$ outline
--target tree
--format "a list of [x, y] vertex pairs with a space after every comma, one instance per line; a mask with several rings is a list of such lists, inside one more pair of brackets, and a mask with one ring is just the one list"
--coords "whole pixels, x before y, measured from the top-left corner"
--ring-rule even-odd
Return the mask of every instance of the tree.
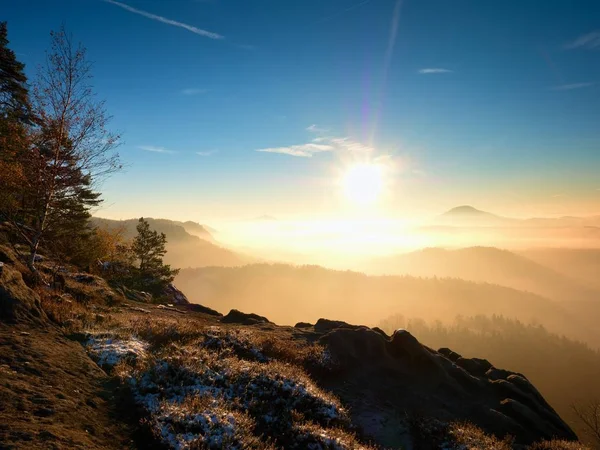
[[27, 264], [34, 275], [38, 275], [34, 262], [40, 244], [45, 241], [77, 238], [90, 231], [87, 225], [90, 215], [90, 209], [102, 202], [96, 188], [98, 182], [121, 168], [118, 154], [113, 151], [118, 143], [118, 136], [108, 131], [106, 127], [110, 119], [106, 113], [103, 101], [97, 101], [91, 87], [91, 64], [87, 61], [85, 49], [80, 45], [76, 46], [62, 27], [58, 32], [51, 32], [51, 47], [34, 83], [32, 108], [36, 123], [31, 132], [29, 149], [21, 158], [21, 164], [25, 169], [25, 179], [16, 209], [10, 212], [10, 219], [29, 249]]
[[139, 264], [139, 280], [141, 287], [154, 293], [159, 295], [168, 284], [171, 283], [179, 271], [179, 269], [171, 269], [171, 266], [163, 264], [163, 258], [166, 253], [165, 247], [167, 242], [166, 235], [151, 229], [148, 222], [141, 217], [136, 228], [138, 233], [134, 240], [132, 246], [132, 251], [136, 258]]
[[31, 110], [27, 85], [27, 78], [24, 72], [24, 64], [18, 61], [13, 51], [8, 48], [7, 22], [0, 22], [0, 116], [4, 119], [9, 117], [23, 121], [30, 121]]
[[24, 73], [24, 64], [18, 61], [13, 51], [8, 46], [7, 26], [6, 22], [0, 22], [0, 175], [0, 220], [5, 216], [7, 211], [15, 209], [19, 199], [18, 193], [24, 181], [24, 171], [19, 160], [21, 155], [27, 151], [27, 127], [31, 122], [31, 108], [27, 83], [27, 78]]

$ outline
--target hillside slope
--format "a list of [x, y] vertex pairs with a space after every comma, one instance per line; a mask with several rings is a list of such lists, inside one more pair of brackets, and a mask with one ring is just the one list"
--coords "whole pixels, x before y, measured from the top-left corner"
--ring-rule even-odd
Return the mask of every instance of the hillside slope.
[[456, 250], [448, 250], [440, 248], [430, 248], [409, 253], [375, 259], [364, 265], [365, 269], [372, 273], [419, 276], [426, 277], [450, 277], [479, 282], [493, 283], [535, 293], [559, 301], [583, 301], [600, 299], [600, 291], [587, 286], [575, 279], [554, 268], [547, 267], [520, 254], [492, 247], [470, 247]]
[[[151, 228], [167, 235], [167, 253], [165, 257], [165, 262], [175, 267], [233, 266], [241, 265], [253, 260], [248, 256], [239, 254], [216, 244], [213, 237], [206, 228], [193, 222], [180, 222], [163, 219], [146, 218]], [[126, 238], [132, 239], [137, 235], [136, 228], [139, 219], [132, 219], [120, 221], [95, 217], [91, 219], [93, 225], [110, 229], [123, 229]]]
[[[82, 304], [62, 294], [43, 289], [30, 293], [21, 279], [5, 275], [17, 270], [17, 261], [10, 260], [0, 278], [2, 320], [0, 327], [0, 386], [7, 391], [2, 396], [0, 439], [11, 448], [146, 448], [197, 449], [242, 448], [263, 450], [279, 448], [340, 450], [398, 448], [460, 450], [466, 444], [498, 449], [517, 448], [501, 437], [512, 435], [516, 447], [551, 438], [575, 440], [576, 436], [524, 375], [496, 368], [488, 360], [464, 358], [448, 349], [433, 350], [420, 344], [406, 329], [389, 336], [380, 330], [323, 319], [294, 327], [279, 327], [263, 317], [233, 310], [225, 316], [195, 312], [191, 305], [176, 307], [122, 301], [111, 307], [99, 296]], [[22, 297], [24, 292], [42, 297], [41, 306], [47, 315], [17, 314], [12, 311], [35, 311], [39, 306]], [[65, 272], [70, 284], [101, 281], [78, 273]], [[553, 449], [572, 449], [567, 441], [551, 443]]]
[[176, 279], [177, 285], [188, 294], [190, 301], [204, 304], [215, 309], [232, 308], [255, 311], [260, 314], [268, 314], [280, 323], [291, 324], [300, 321], [314, 321], [321, 317], [336, 317], [347, 322], [375, 324], [385, 317], [398, 313], [411, 317], [421, 317], [428, 320], [452, 321], [456, 315], [498, 314], [519, 319], [527, 323], [532, 321], [543, 324], [554, 331], [589, 342], [595, 346], [600, 345], [600, 337], [595, 327], [588, 327], [573, 317], [557, 303], [538, 295], [492, 284], [481, 284], [455, 279], [426, 279], [404, 276], [368, 276], [360, 273], [329, 270], [316, 266], [306, 266], [298, 267], [280, 264], [255, 264], [237, 268], [207, 268], [182, 270]]

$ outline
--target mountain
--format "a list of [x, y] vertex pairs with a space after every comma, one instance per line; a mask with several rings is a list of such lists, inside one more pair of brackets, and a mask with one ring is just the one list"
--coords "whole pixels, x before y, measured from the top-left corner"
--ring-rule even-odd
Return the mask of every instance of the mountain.
[[198, 223], [191, 221], [182, 222], [174, 221], [174, 223], [182, 226], [188, 233], [199, 237], [206, 240], [214, 241], [214, 236], [213, 238], [212, 233], [216, 233], [216, 229], [206, 226], [208, 225], [202, 225]]
[[453, 226], [471, 226], [475, 225], [480, 226], [491, 226], [506, 225], [512, 223], [514, 219], [505, 218], [491, 213], [480, 210], [468, 205], [463, 205], [451, 209], [436, 218], [434, 222], [438, 224]]
[[588, 286], [600, 289], [600, 249], [596, 248], [538, 248], [519, 251], [517, 253], [537, 263], [548, 267], [557, 272], [564, 274], [577, 281]]
[[371, 273], [397, 275], [408, 275], [426, 277], [446, 277], [459, 278], [472, 281], [491, 283], [531, 292], [559, 301], [592, 300], [600, 300], [600, 291], [588, 286], [577, 279], [534, 261], [520, 254], [492, 247], [471, 247], [453, 250], [439, 248], [429, 248], [409, 253], [377, 258], [364, 265], [365, 270]]
[[[116, 306], [100, 294], [81, 303], [41, 289], [38, 293], [25, 284], [16, 259], [0, 246], [7, 260], [0, 276], [0, 393], [2, 397], [0, 441], [3, 448], [85, 448], [89, 450], [135, 448], [238, 448], [261, 450], [280, 448], [298, 449], [379, 450], [384, 448], [445, 449], [483, 448], [492, 449], [584, 448], [568, 425], [524, 374], [503, 369], [484, 359], [464, 357], [446, 347], [435, 350], [424, 345], [408, 330], [395, 330], [390, 336], [382, 330], [323, 318], [291, 327], [279, 326], [260, 315], [232, 310], [225, 316], [197, 305], [173, 306], [118, 300]], [[103, 279], [75, 270], [63, 272], [71, 289], [90, 291], [90, 282], [115, 298], [119, 296]], [[552, 438], [558, 441], [540, 446], [535, 443]], [[511, 435], [510, 445], [501, 439]]]
[[276, 221], [278, 220], [276, 217], [268, 215], [263, 215], [256, 217], [251, 220], [256, 221], [264, 221], [266, 222], [271, 221]]
[[191, 302], [200, 303], [215, 309], [231, 309], [252, 310], [260, 314], [267, 314], [279, 323], [290, 324], [300, 321], [313, 321], [321, 317], [335, 317], [348, 322], [375, 324], [384, 317], [399, 313], [409, 316], [449, 323], [458, 315], [502, 315], [528, 323], [533, 322], [542, 324], [551, 330], [588, 342], [596, 347], [600, 347], [600, 333], [595, 326], [590, 326], [577, 319], [558, 303], [535, 294], [497, 285], [472, 282], [458, 279], [424, 278], [405, 276], [369, 276], [357, 272], [329, 270], [318, 266], [293, 266], [282, 264], [253, 264], [234, 268], [212, 267], [182, 270], [174, 282], [185, 292]]
[[[176, 267], [232, 266], [241, 265], [255, 260], [251, 257], [237, 253], [217, 245], [212, 236], [202, 225], [192, 222], [180, 222], [163, 219], [146, 218], [152, 229], [164, 233], [167, 237], [167, 253], [164, 258], [166, 263]], [[139, 219], [115, 220], [93, 217], [90, 222], [95, 226], [111, 229], [123, 229], [125, 239], [133, 239], [137, 234], [136, 227]]]

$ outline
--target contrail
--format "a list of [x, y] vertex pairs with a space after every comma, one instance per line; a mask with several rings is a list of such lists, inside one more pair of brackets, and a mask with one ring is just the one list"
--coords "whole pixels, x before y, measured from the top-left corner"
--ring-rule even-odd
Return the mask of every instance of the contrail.
[[383, 107], [386, 86], [389, 72], [397, 37], [400, 14], [402, 4], [402, 0], [397, 0], [393, 12], [390, 33], [384, 59], [384, 63], [383, 78], [381, 87], [379, 104], [375, 112], [375, 119], [373, 123], [373, 127], [369, 144], [374, 146], [374, 140], [377, 129], [380, 114]]
[[102, 0], [108, 3], [118, 6], [130, 12], [140, 15], [144, 17], [170, 25], [182, 28], [193, 33], [212, 39], [225, 39], [222, 35], [205, 30], [180, 22], [160, 16], [141, 10], [132, 7], [126, 4], [113, 0]]

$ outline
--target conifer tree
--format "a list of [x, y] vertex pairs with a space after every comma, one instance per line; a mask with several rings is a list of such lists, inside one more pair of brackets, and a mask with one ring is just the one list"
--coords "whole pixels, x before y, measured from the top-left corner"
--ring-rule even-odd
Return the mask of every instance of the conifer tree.
[[140, 287], [159, 295], [165, 287], [172, 282], [179, 271], [178, 269], [171, 269], [171, 266], [163, 264], [163, 258], [166, 253], [166, 235], [151, 229], [149, 223], [141, 217], [136, 228], [138, 233], [134, 240], [132, 246], [132, 251], [139, 263]]

